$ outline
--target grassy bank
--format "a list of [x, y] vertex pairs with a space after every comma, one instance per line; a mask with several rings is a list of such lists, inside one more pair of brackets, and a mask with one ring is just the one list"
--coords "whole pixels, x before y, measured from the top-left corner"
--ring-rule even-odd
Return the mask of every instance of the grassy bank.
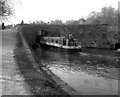
[[[57, 96], [64, 97], [70, 97], [68, 93], [62, 90], [60, 86], [56, 84], [56, 83], [52, 78], [52, 76], [50, 76], [42, 69], [41, 68], [41, 67], [36, 68], [40, 70], [38, 71], [37, 69], [36, 71], [35, 64], [32, 60], [31, 61], [30, 54], [28, 54], [28, 52], [22, 40], [21, 39], [23, 38], [18, 37], [19, 42], [18, 40], [16, 47], [14, 51], [15, 60], [17, 64], [21, 74], [22, 74], [24, 78], [26, 83], [29, 85], [29, 89], [30, 91], [34, 96], [31, 95], [30, 97], [36, 97], [37, 95], [49, 97], [50, 95], [54, 97], [59, 97]], [[40, 66], [40, 63], [39, 64]]]
[[[103, 46], [105, 48], [103, 44], [104, 41], [107, 45], [108, 39], [107, 41], [109, 33], [116, 33], [113, 31], [114, 32], [110, 31], [112, 30], [108, 31], [108, 25], [82, 25], [76, 26], [68, 25], [70, 26], [63, 25], [59, 26], [55, 25], [24, 25], [18, 30], [22, 31], [23, 35], [30, 47], [31, 49], [34, 44], [36, 39], [37, 32], [42, 29], [42, 30], [46, 30], [50, 36], [58, 36], [62, 35], [64, 36], [67, 34], [65, 33], [71, 32], [75, 38], [79, 39], [79, 42], [83, 43], [81, 44], [87, 47], [88, 46], [94, 41], [96, 42], [96, 45], [100, 45], [101, 47]], [[56, 84], [46, 72], [42, 71], [41, 74], [38, 74], [34, 68], [32, 68], [32, 64], [29, 60], [28, 63], [23, 63], [23, 65], [19, 64], [19, 68], [21, 68], [21, 71], [25, 77], [27, 82], [31, 87], [31, 91], [35, 92], [33, 93], [39, 95], [42, 93], [44, 96], [44, 93], [49, 93], [46, 95], [60, 95], [62, 94], [67, 95], [67, 93], [62, 91], [59, 86], [60, 85], [56, 86]], [[16, 54], [19, 58], [16, 59], [18, 62], [23, 60], [27, 62], [27, 55], [24, 55], [25, 51], [24, 52], [22, 47]], [[117, 42], [117, 38], [115, 36], [116, 40]], [[43, 92], [42, 89], [45, 89]], [[23, 54], [23, 55], [20, 54], [24, 53]], [[101, 46], [100, 44], [101, 42]], [[18, 48], [20, 48], [19, 46]], [[111, 43], [112, 45], [112, 42]], [[41, 66], [42, 68], [42, 65]], [[42, 76], [39, 76], [40, 75]]]

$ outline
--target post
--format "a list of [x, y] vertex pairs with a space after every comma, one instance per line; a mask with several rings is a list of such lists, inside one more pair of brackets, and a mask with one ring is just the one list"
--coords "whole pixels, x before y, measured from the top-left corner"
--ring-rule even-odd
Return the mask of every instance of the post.
[[118, 3], [118, 43], [120, 43], [120, 0]]

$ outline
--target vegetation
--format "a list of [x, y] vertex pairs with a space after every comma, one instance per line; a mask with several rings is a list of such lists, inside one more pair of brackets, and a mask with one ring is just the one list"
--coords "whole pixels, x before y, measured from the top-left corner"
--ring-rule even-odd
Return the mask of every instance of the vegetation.
[[105, 7], [101, 9], [101, 12], [92, 12], [86, 20], [86, 23], [93, 24], [103, 24], [116, 25], [118, 24], [118, 18], [120, 15], [118, 14], [118, 10], [116, 10], [110, 6], [109, 7]]
[[[117, 10], [114, 8], [110, 6], [108, 7], [103, 7], [100, 12], [91, 12], [87, 18], [85, 19], [86, 18], [81, 18], [77, 20], [68, 20], [64, 23], [63, 24], [62, 20], [54, 20], [50, 21], [49, 25], [50, 24], [55, 25], [73, 25], [88, 24], [103, 24], [114, 25], [118, 25], [118, 22], [120, 18], [119, 19], [120, 15], [118, 12], [118, 8]], [[45, 22], [43, 21], [38, 21], [34, 22], [34, 24], [45, 24]]]
[[50, 21], [50, 24], [58, 25], [62, 25], [62, 23], [63, 25], [62, 20], [54, 20]]
[[8, 19], [8, 17], [13, 16], [14, 16], [13, 3], [8, 0], [0, 0], [0, 20], [2, 21]]

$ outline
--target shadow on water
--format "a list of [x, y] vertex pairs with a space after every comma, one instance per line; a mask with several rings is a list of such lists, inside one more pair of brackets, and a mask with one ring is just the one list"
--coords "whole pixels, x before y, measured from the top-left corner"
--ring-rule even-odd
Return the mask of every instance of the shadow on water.
[[[93, 94], [91, 93], [96, 94], [117, 94], [118, 80], [118, 64], [120, 60], [120, 58], [116, 56], [115, 55], [113, 51], [109, 50], [105, 50], [85, 49], [84, 51], [80, 52], [75, 52], [77, 53], [63, 51], [55, 49], [46, 49], [38, 48], [35, 52], [35, 54], [37, 58], [37, 60], [42, 61], [43, 64], [45, 65], [53, 72], [57, 75], [63, 80], [68, 83], [68, 84], [79, 92], [79, 91], [83, 91], [83, 95], [84, 93]], [[80, 88], [83, 87], [85, 88]]]

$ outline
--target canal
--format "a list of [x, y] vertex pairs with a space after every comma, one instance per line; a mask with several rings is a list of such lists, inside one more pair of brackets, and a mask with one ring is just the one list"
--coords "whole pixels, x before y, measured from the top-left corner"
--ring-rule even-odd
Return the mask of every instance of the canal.
[[82, 95], [114, 95], [118, 94], [118, 79], [119, 81], [118, 74], [118, 69], [119, 69], [118, 65], [120, 62], [120, 57], [116, 56], [114, 51], [110, 50], [92, 49], [85, 49], [81, 52], [68, 52], [55, 49], [46, 49], [38, 48], [37, 50], [36, 48], [35, 54], [40, 62], [41, 62], [45, 65], [55, 74], [61, 79], [78, 92]]

